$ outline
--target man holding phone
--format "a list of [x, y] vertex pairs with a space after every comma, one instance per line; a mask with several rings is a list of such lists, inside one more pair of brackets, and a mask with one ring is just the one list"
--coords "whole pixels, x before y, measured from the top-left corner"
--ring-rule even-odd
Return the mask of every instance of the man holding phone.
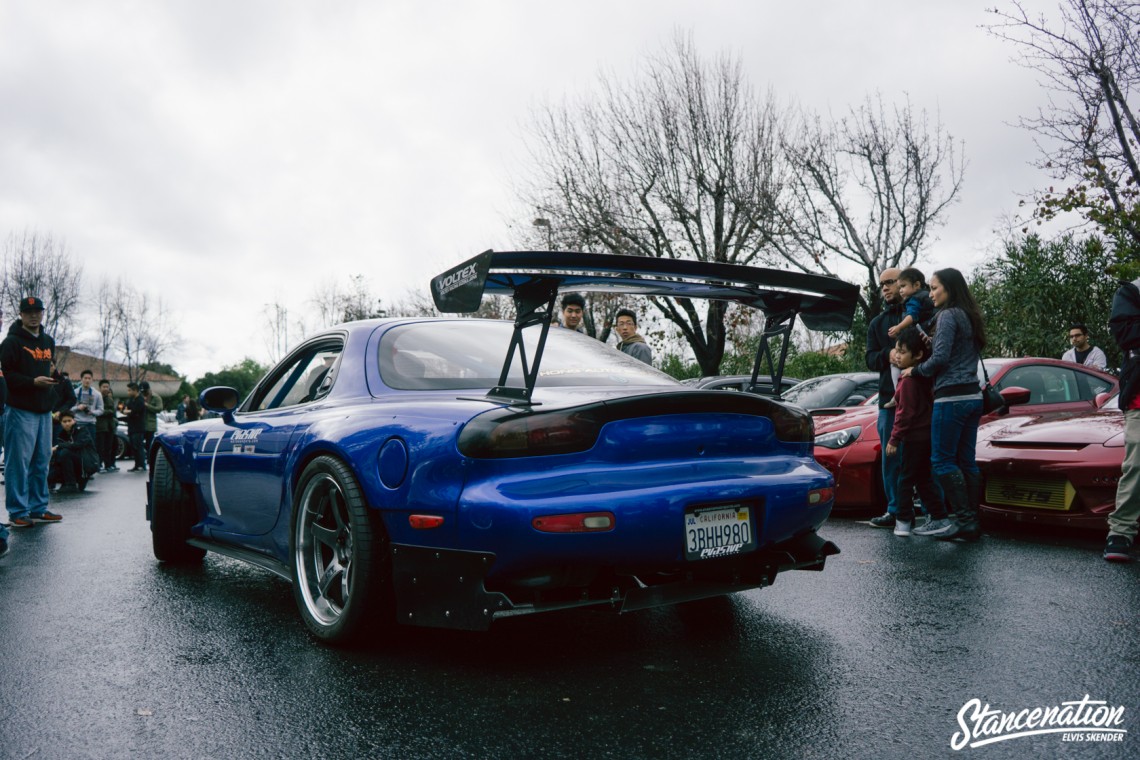
[[51, 376], [55, 345], [53, 338], [42, 329], [44, 307], [41, 300], [35, 297], [26, 297], [20, 303], [20, 321], [13, 324], [0, 346], [0, 366], [7, 381], [9, 394], [4, 435], [6, 491], [6, 505], [12, 528], [26, 528], [37, 522], [58, 522], [62, 517], [47, 510], [48, 500], [48, 471], [51, 457], [52, 437], [52, 410], [55, 404], [57, 380]]

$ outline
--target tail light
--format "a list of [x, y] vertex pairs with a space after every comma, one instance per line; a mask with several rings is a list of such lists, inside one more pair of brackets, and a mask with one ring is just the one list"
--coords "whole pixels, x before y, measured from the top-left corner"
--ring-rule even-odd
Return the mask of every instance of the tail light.
[[592, 410], [580, 409], [572, 411], [519, 415], [504, 420], [493, 414], [484, 415], [471, 422], [459, 436], [458, 447], [464, 455], [479, 458], [497, 458], [550, 455], [574, 453], [589, 450], [597, 440], [602, 424]]
[[586, 451], [594, 446], [603, 426], [609, 421], [661, 415], [698, 413], [715, 414], [742, 414], [768, 418], [773, 425], [775, 437], [784, 443], [810, 443], [814, 437], [813, 422], [808, 412], [763, 397], [717, 391], [698, 391], [685, 393], [662, 393], [594, 403], [568, 410], [542, 411], [504, 408], [481, 414], [465, 426], [458, 439], [458, 448], [462, 454], [476, 458], [502, 458], [564, 454]]
[[612, 512], [592, 512], [590, 513], [579, 513], [552, 515], [537, 517], [532, 520], [532, 526], [538, 531], [553, 533], [567, 533], [600, 532], [613, 530], [615, 523], [615, 518]]
[[828, 488], [814, 489], [808, 492], [807, 500], [810, 505], [816, 505], [828, 503], [834, 501], [834, 489], [829, 487]]

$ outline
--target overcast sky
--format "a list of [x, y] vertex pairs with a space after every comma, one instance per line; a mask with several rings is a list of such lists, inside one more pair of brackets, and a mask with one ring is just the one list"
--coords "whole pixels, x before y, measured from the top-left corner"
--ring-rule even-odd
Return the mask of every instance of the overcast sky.
[[985, 3], [959, 0], [825, 0], [791, 3], [781, 0], [579, 0], [575, 2], [284, 2], [277, 0], [74, 2], [0, 0], [0, 235], [31, 230], [62, 238], [92, 284], [114, 275], [165, 299], [183, 339], [168, 361], [191, 378], [249, 356], [266, 360], [264, 304], [281, 301], [300, 315], [316, 285], [361, 273], [386, 302], [427, 286], [430, 276], [486, 248], [510, 249], [519, 239], [511, 224], [529, 225], [532, 214], [517, 205], [513, 187], [527, 169], [522, 137], [530, 110], [537, 102], [589, 93], [601, 68], [622, 76], [684, 29], [708, 57], [724, 52], [740, 55], [753, 85], [814, 108], [840, 113], [872, 92], [939, 113], [948, 132], [964, 141], [968, 163], [962, 196], [921, 263], [968, 268], [993, 244], [1001, 216], [1015, 211], [1018, 197], [1043, 181], [1031, 164], [1035, 154], [1029, 135], [1010, 125], [1044, 100], [1031, 75], [1009, 61], [1014, 51], [983, 32]]

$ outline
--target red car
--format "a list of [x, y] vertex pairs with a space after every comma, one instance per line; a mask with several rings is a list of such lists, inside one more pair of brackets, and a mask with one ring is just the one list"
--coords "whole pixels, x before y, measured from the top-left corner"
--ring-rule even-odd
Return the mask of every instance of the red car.
[[980, 512], [985, 522], [1016, 522], [1066, 526], [1103, 532], [1107, 529], [1106, 517], [1113, 509], [1124, 456], [1124, 416], [1117, 404], [1118, 396], [1105, 394], [1098, 409], [1077, 414], [1055, 415], [1026, 415], [1007, 418], [987, 425], [984, 437], [979, 435], [977, 457], [985, 481]]
[[[836, 482], [835, 510], [868, 511], [879, 509], [885, 504], [881, 475], [881, 449], [876, 427], [879, 409], [875, 403], [852, 409], [822, 409], [811, 412], [815, 423], [815, 459], [833, 474]], [[1010, 417], [1031, 416], [1037, 419], [1052, 419], [1097, 410], [1097, 397], [1117, 390], [1117, 379], [1111, 375], [1071, 363], [1049, 358], [991, 358], [984, 361], [991, 380], [999, 390], [1021, 388], [1029, 391], [1029, 402], [1010, 406], [1009, 417], [985, 416], [982, 420], [983, 427], [994, 420], [1006, 420]], [[986, 434], [980, 431], [979, 439]]]

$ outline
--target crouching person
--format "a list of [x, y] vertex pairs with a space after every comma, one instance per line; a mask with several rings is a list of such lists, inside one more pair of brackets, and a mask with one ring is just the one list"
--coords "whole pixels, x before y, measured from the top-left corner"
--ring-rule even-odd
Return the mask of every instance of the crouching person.
[[60, 426], [53, 441], [51, 462], [49, 469], [49, 485], [61, 485], [60, 492], [65, 493], [84, 490], [91, 475], [98, 471], [99, 460], [95, 445], [87, 426], [77, 425], [74, 414], [69, 409], [59, 413]]

